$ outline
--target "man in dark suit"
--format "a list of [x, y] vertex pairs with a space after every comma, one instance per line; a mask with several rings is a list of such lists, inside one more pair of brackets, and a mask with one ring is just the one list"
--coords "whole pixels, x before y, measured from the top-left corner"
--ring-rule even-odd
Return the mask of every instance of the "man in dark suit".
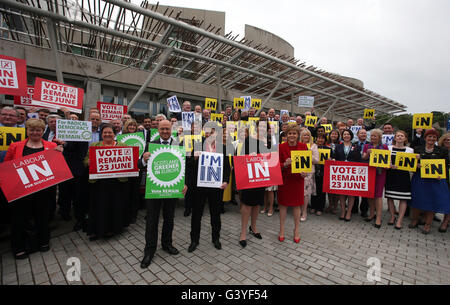
[[54, 115], [49, 115], [46, 119], [48, 125], [47, 126], [46, 130], [45, 130], [42, 138], [47, 141], [53, 141], [54, 138], [56, 138], [56, 122], [59, 118], [60, 119], [62, 118], [58, 115], [52, 114]]
[[[159, 217], [160, 211], [163, 208], [163, 224], [161, 241], [163, 250], [172, 255], [176, 255], [180, 252], [172, 245], [172, 233], [174, 225], [174, 220], [175, 206], [178, 200], [179, 199], [152, 199], [150, 200], [146, 200], [147, 211], [146, 228], [145, 238], [146, 240], [146, 244], [144, 252], [144, 257], [141, 263], [141, 268], [144, 269], [150, 265], [156, 251], [157, 246]], [[152, 144], [171, 145], [176, 141], [171, 137], [172, 129], [172, 125], [168, 120], [164, 120], [159, 123], [158, 130], [160, 138], [161, 139], [151, 142]], [[147, 163], [150, 157], [150, 153], [148, 151], [148, 143], [146, 146], [145, 152], [139, 161], [139, 167], [142, 169], [147, 170]], [[186, 184], [183, 191], [184, 196], [187, 191], [187, 187]]]
[[[358, 208], [359, 208], [361, 212], [361, 216], [364, 218], [368, 218], [368, 214], [367, 216], [369, 206], [367, 198], [359, 197], [355, 197], [355, 200], [354, 205], [352, 211], [353, 215], [358, 213]], [[366, 129], [362, 128], [357, 133], [357, 137], [358, 141], [355, 142], [356, 145], [361, 153], [361, 157], [362, 155], [362, 150], [363, 152], [364, 145], [369, 144], [369, 141], [367, 141], [367, 133]]]

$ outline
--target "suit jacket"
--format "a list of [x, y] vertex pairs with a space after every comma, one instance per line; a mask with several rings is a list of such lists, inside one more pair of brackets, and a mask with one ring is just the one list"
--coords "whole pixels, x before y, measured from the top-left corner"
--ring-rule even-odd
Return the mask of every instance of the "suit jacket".
[[89, 143], [87, 142], [67, 142], [64, 146], [63, 154], [66, 161], [74, 177], [78, 177], [82, 176], [85, 170], [84, 160], [86, 156], [88, 151]]
[[51, 131], [50, 128], [47, 127], [45, 131], [44, 132], [43, 136], [41, 137], [45, 140], [48, 141], [49, 136]]
[[[22, 141], [16, 142], [11, 144], [8, 150], [4, 159], [4, 162], [16, 159], [22, 158], [23, 156], [23, 151], [25, 146], [29, 139], [27, 139]], [[44, 146], [44, 150], [48, 150], [56, 148], [57, 144], [53, 142], [49, 142], [45, 140], [40, 140], [42, 141]]]
[[351, 144], [350, 152], [349, 152], [347, 156], [345, 155], [344, 148], [344, 143], [340, 144], [336, 145], [336, 147], [332, 156], [335, 160], [340, 161], [342, 161], [361, 162], [361, 152], [358, 146], [354, 144]]

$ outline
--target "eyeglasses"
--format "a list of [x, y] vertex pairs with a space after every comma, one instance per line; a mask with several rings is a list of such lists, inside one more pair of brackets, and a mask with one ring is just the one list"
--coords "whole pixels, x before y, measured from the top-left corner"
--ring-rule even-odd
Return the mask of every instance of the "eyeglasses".
[[0, 113], [1, 116], [12, 117], [17, 117], [17, 115], [11, 114], [6, 114], [2, 113], [1, 115]]

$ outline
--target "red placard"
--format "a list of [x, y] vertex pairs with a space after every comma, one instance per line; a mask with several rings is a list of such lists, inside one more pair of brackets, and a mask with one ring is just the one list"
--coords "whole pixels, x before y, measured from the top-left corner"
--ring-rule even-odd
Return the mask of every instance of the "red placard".
[[6, 199], [10, 202], [55, 185], [73, 178], [72, 174], [64, 158], [62, 153], [54, 150], [48, 150], [29, 155], [20, 159], [5, 162], [0, 164], [0, 184]]
[[102, 121], [105, 122], [109, 122], [116, 119], [121, 119], [125, 113], [126, 115], [127, 113], [128, 107], [126, 106], [100, 102], [98, 100], [97, 104], [97, 108], [99, 109], [101, 116]]
[[139, 148], [134, 146], [132, 147], [99, 147], [91, 146], [89, 149], [89, 179], [103, 179], [110, 178], [133, 177], [139, 176], [138, 160], [139, 158]]
[[58, 109], [62, 108], [62, 107], [66, 108], [70, 111], [81, 114], [82, 110], [84, 91], [83, 89], [40, 78], [37, 77], [35, 82], [33, 98], [32, 99], [32, 105], [36, 105], [49, 108]]
[[376, 168], [372, 167], [365, 163], [334, 161], [327, 161], [325, 163], [323, 186], [323, 192], [328, 193], [353, 196], [357, 196], [369, 198], [373, 198], [375, 190]]
[[12, 95], [25, 96], [27, 89], [27, 81], [26, 62], [24, 59], [20, 59], [8, 56], [0, 55], [0, 94]]
[[236, 179], [236, 185], [238, 190], [266, 187], [283, 184], [282, 176], [279, 161], [279, 157], [278, 152], [271, 152], [273, 153], [260, 154], [253, 156], [248, 155], [242, 156], [234, 156], [234, 167]]
[[27, 85], [27, 94], [24, 96], [14, 96], [14, 105], [19, 106], [26, 108], [31, 108], [35, 107], [32, 105], [32, 99], [34, 92], [34, 87], [30, 85]]

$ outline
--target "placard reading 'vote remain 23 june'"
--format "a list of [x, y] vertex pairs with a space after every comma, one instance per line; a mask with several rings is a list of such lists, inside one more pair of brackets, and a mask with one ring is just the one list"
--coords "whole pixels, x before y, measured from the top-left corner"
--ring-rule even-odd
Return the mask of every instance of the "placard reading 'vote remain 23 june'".
[[185, 185], [185, 148], [178, 146], [173, 146], [154, 144], [149, 144], [148, 150], [150, 154], [150, 157], [147, 163], [147, 173], [145, 199], [183, 198], [184, 196], [182, 192]]
[[137, 164], [139, 156], [139, 147], [99, 147], [91, 146], [89, 149], [89, 158], [90, 162], [89, 169], [89, 179], [102, 179], [111, 178], [134, 177], [139, 176], [139, 169]]

